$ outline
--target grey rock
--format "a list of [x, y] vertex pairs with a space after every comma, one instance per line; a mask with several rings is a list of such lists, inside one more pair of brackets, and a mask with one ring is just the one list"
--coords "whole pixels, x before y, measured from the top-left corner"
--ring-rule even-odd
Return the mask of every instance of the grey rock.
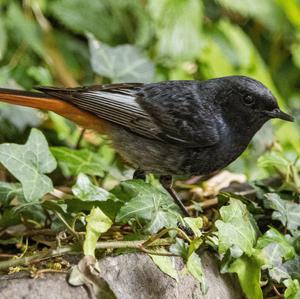
[[[101, 276], [106, 280], [118, 299], [226, 299], [242, 299], [241, 291], [236, 281], [229, 276], [220, 274], [218, 268], [215, 257], [207, 253], [202, 255], [202, 261], [209, 289], [207, 294], [202, 295], [199, 284], [194, 278], [184, 272], [184, 265], [180, 258], [172, 258], [179, 275], [179, 283], [173, 279], [160, 271], [149, 256], [143, 254], [132, 253], [111, 257], [103, 258], [100, 262]], [[65, 275], [61, 274], [47, 274], [44, 278], [34, 279], [29, 278], [27, 273], [12, 275], [5, 275], [0, 278], [0, 299], [38, 299], [42, 298], [57, 299], [84, 299], [89, 298], [87, 289], [83, 287], [72, 287], [66, 281]]]

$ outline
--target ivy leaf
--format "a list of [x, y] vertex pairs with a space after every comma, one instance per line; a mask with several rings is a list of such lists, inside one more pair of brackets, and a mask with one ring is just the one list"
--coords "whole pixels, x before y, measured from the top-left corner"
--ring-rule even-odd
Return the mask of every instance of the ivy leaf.
[[10, 105], [3, 104], [1, 107], [0, 118], [6, 120], [13, 125], [20, 131], [22, 132], [28, 127], [35, 127], [41, 124], [42, 119], [41, 119], [39, 111], [35, 109], [27, 107], [25, 107]]
[[112, 41], [117, 34], [119, 34], [122, 29], [119, 19], [115, 18], [112, 13], [112, 8], [109, 1], [79, 0], [57, 0], [49, 2], [50, 11], [52, 15], [67, 27], [73, 31], [79, 33], [91, 32], [99, 39], [107, 41]]
[[291, 277], [291, 278], [300, 280], [300, 257], [298, 254], [294, 259], [286, 261], [283, 265], [286, 270]]
[[203, 225], [203, 221], [201, 217], [194, 218], [190, 217], [186, 217], [185, 216], [184, 221], [193, 232], [196, 238], [197, 237], [201, 237], [202, 234], [200, 229], [201, 229]]
[[83, 246], [83, 250], [85, 255], [87, 256], [89, 255], [94, 256], [97, 241], [102, 233], [106, 232], [111, 226], [113, 223], [110, 218], [109, 218], [102, 212], [100, 208], [97, 207], [92, 209], [90, 213], [86, 218], [87, 223], [86, 228], [86, 234]]
[[201, 1], [194, 0], [188, 1], [158, 0], [150, 0], [148, 6], [149, 11], [154, 21], [156, 32], [158, 39], [158, 51], [161, 56], [167, 56], [182, 60], [193, 59], [200, 51], [202, 38], [201, 34], [202, 6]]
[[269, 243], [262, 251], [262, 253], [267, 261], [267, 266], [269, 269], [269, 274], [272, 279], [278, 282], [281, 282], [282, 280], [290, 277], [287, 271], [283, 265], [282, 262], [282, 250], [280, 246], [278, 244], [274, 243]]
[[250, 256], [253, 252], [253, 247], [255, 243], [256, 239], [256, 227], [253, 220], [252, 216], [248, 211], [245, 204], [240, 201], [236, 199], [231, 198], [228, 206], [225, 206], [220, 209], [220, 213], [222, 220], [217, 220], [215, 224], [218, 229], [219, 239], [219, 253], [225, 253], [229, 249], [235, 247]]
[[265, 195], [266, 199], [264, 202], [266, 208], [269, 208], [275, 210], [272, 214], [272, 218], [279, 221], [285, 226], [286, 226], [288, 230], [293, 231], [300, 227], [300, 204], [295, 203], [291, 201], [283, 200], [280, 197], [277, 193], [268, 193], [266, 194]]
[[[274, 4], [273, 1], [247, 0], [217, 0], [221, 5], [228, 9], [238, 13], [247, 17], [251, 17], [256, 18], [260, 22], [266, 26], [267, 26], [270, 31], [283, 29], [278, 26], [284, 23], [284, 15], [277, 5]], [[272, 18], [266, 18], [266, 15], [272, 15]]]
[[203, 270], [202, 268], [201, 259], [195, 251], [199, 246], [195, 246], [194, 244], [189, 245], [182, 240], [183, 239], [176, 238], [176, 242], [170, 246], [170, 252], [171, 252], [177, 255], [181, 256], [186, 263], [187, 268], [191, 275], [197, 280], [198, 280], [201, 286], [202, 293], [206, 293], [208, 289], [205, 279]]
[[170, 252], [171, 252], [182, 257], [185, 260], [187, 260], [189, 255], [189, 248], [188, 244], [183, 241], [182, 239], [178, 238], [176, 238], [176, 242], [170, 246]]
[[265, 234], [258, 239], [256, 248], [257, 247], [258, 249], [262, 249], [269, 245], [273, 243], [280, 247], [281, 252], [281, 256], [286, 260], [292, 259], [295, 255], [295, 250], [286, 237], [274, 228], [270, 228]]
[[31, 47], [33, 51], [43, 59], [47, 58], [46, 57], [46, 52], [43, 45], [42, 40], [42, 32], [40, 27], [30, 18], [26, 17], [22, 11], [21, 7], [14, 2], [10, 1], [10, 5], [8, 6], [7, 19], [7, 26], [11, 34], [13, 33], [13, 37], [20, 45], [23, 41], [30, 47]]
[[[158, 255], [150, 254], [150, 256], [155, 264], [159, 267], [161, 271], [173, 278], [178, 282], [178, 280], [179, 280], [177, 271], [175, 268], [174, 258], [169, 256], [162, 256]], [[168, 251], [163, 248], [158, 248], [154, 250], [154, 251], [158, 253], [165, 253]]]
[[131, 45], [123, 45], [115, 47], [111, 47], [97, 40], [90, 34], [88, 34], [89, 45], [91, 56], [91, 64], [94, 71], [99, 75], [110, 78], [114, 82], [152, 82], [154, 75], [154, 67], [152, 62], [137, 48]]
[[178, 212], [178, 208], [167, 194], [157, 189], [151, 185], [140, 180], [132, 180], [121, 183], [121, 188], [123, 189], [124, 195], [129, 197], [130, 201], [126, 202], [121, 208], [116, 218], [117, 223], [118, 222], [124, 223], [134, 218], [145, 224], [145, 230], [151, 233], [155, 233], [164, 227], [177, 227], [177, 222], [180, 216]]
[[300, 297], [300, 285], [299, 280], [293, 279], [295, 280], [289, 279], [285, 281], [284, 280], [284, 285], [285, 284], [287, 288], [284, 293], [284, 298], [287, 299], [299, 299]]
[[269, 274], [272, 279], [278, 282], [280, 282], [285, 279], [290, 278], [290, 274], [285, 264], [283, 264], [283, 259], [287, 260], [291, 259], [295, 257], [296, 253], [294, 248], [287, 238], [274, 228], [271, 228], [261, 237], [258, 240], [256, 248], [261, 249], [262, 255], [264, 256], [266, 263], [265, 261], [264, 267], [268, 268]]
[[194, 252], [188, 257], [187, 264], [187, 268], [189, 272], [194, 278], [200, 282], [202, 293], [204, 294], [207, 292], [208, 288], [207, 284], [206, 283], [202, 267], [201, 260], [199, 256], [199, 255]]
[[82, 173], [81, 172], [77, 178], [76, 183], [72, 188], [72, 191], [75, 196], [80, 199], [84, 201], [105, 201], [111, 198], [115, 196], [113, 195], [104, 189], [99, 187], [92, 184], [90, 180], [85, 174]]
[[16, 197], [21, 201], [23, 201], [24, 197], [23, 191], [22, 187], [20, 183], [14, 183], [0, 182], [0, 203], [3, 205], [8, 205], [12, 199]]
[[261, 267], [263, 264], [262, 260], [257, 256], [253, 255], [250, 257], [244, 254], [244, 255], [235, 260], [229, 267], [228, 272], [233, 273], [237, 273], [240, 284], [243, 291], [248, 299], [263, 299], [263, 295], [260, 286], [261, 271]]
[[73, 175], [77, 175], [81, 173], [98, 176], [102, 177], [104, 174], [104, 170], [106, 167], [101, 157], [95, 153], [94, 153], [87, 149], [77, 150], [64, 147], [51, 147], [51, 151], [57, 160], [59, 165], [63, 172], [66, 177]]
[[284, 173], [287, 173], [289, 168], [290, 167], [292, 163], [282, 155], [280, 153], [272, 151], [273, 152], [267, 153], [265, 154], [258, 159], [258, 163], [259, 167], [266, 168], [270, 168], [274, 169], [274, 167], [278, 169]]
[[1, 61], [3, 57], [6, 50], [7, 44], [7, 36], [6, 29], [4, 25], [2, 13], [0, 13], [0, 61]]
[[26, 201], [30, 202], [38, 200], [45, 194], [53, 190], [52, 180], [43, 174], [52, 172], [56, 167], [57, 165], [55, 160], [48, 148], [48, 145], [46, 140], [42, 133], [36, 129], [32, 129], [29, 137], [25, 145], [9, 144], [4, 144], [0, 145], [0, 161], [21, 183]]

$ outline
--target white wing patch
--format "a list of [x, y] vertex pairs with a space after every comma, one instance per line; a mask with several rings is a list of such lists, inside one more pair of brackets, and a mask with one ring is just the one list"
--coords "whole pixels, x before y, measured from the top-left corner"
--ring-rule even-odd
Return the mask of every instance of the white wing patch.
[[153, 121], [147, 112], [146, 113], [137, 102], [135, 95], [129, 92], [125, 89], [119, 89], [115, 92], [97, 91], [90, 91], [77, 94], [73, 101], [80, 107], [91, 112], [104, 119], [128, 128], [134, 132], [148, 137], [155, 138], [157, 134], [161, 133], [161, 131], [153, 122]]

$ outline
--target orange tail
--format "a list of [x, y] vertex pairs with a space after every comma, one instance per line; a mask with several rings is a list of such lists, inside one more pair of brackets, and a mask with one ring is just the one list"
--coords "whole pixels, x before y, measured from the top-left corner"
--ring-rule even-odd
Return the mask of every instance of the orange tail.
[[36, 92], [31, 92], [18, 90], [4, 89], [0, 88], [0, 101], [5, 102], [11, 104], [30, 107], [39, 109], [52, 111], [72, 121], [85, 128], [93, 129], [101, 133], [106, 133], [107, 122], [90, 113], [80, 109], [74, 105], [68, 102], [64, 101], [60, 99], [54, 98], [42, 93]]

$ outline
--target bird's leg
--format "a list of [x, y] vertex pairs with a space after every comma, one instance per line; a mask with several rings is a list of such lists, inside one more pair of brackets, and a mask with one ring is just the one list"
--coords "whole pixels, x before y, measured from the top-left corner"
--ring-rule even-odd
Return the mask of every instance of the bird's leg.
[[144, 170], [138, 168], [138, 169], [135, 170], [133, 175], [133, 179], [140, 179], [145, 181], [146, 179], [146, 175], [145, 171], [142, 171]]
[[180, 208], [185, 216], [188, 217], [190, 216], [188, 212], [183, 204], [180, 199], [176, 192], [173, 188], [173, 183], [172, 176], [170, 175], [162, 175], [159, 180], [162, 185], [171, 196], [175, 202]]

